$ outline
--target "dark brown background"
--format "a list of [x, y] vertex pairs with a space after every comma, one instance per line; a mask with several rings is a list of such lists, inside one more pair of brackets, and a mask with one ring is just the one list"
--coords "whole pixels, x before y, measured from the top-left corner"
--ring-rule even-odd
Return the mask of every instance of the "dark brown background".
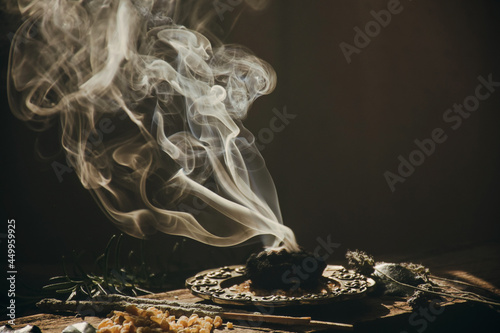
[[[342, 245], [332, 260], [340, 258], [346, 249], [360, 248], [376, 254], [432, 250], [468, 243], [499, 241], [499, 208], [500, 88], [454, 131], [441, 119], [445, 110], [474, 92], [478, 76], [492, 73], [494, 81], [500, 81], [500, 24], [500, 3], [496, 1], [447, 1], [401, 0], [402, 12], [392, 17], [392, 22], [347, 64], [339, 46], [342, 41], [353, 44], [355, 26], [362, 28], [372, 19], [369, 11], [387, 9], [387, 1], [305, 1], [273, 0], [264, 11], [243, 10], [232, 31], [228, 28], [245, 6], [240, 5], [224, 14], [224, 21], [218, 21], [226, 33], [224, 41], [245, 45], [274, 67], [278, 75], [278, 86], [274, 93], [258, 99], [245, 122], [255, 134], [269, 126], [273, 108], [286, 109], [297, 117], [264, 148], [263, 153], [278, 190], [285, 223], [294, 230], [300, 244], [312, 250], [317, 244], [316, 238], [331, 235], [331, 239]], [[64, 174], [60, 184], [49, 163], [37, 157], [34, 151], [35, 140], [40, 136], [13, 117], [3, 99], [2, 153], [3, 206], [2, 219], [15, 218], [17, 222], [18, 256], [19, 266], [37, 262], [58, 265], [61, 256], [73, 250], [101, 251], [110, 235], [117, 232], [73, 174]], [[387, 170], [396, 172], [399, 155], [407, 156], [415, 147], [413, 140], [429, 138], [432, 129], [442, 127], [449, 136], [406, 182], [397, 184], [393, 194], [382, 175]], [[160, 252], [170, 249], [176, 238], [159, 236], [148, 245]], [[2, 28], [2, 71], [5, 78], [9, 26]], [[189, 241], [186, 250], [190, 257], [200, 256], [198, 250], [207, 248]], [[223, 249], [218, 252], [233, 256], [229, 260], [238, 263], [245, 259], [232, 249]], [[41, 135], [44, 142], [52, 140], [49, 134]]]

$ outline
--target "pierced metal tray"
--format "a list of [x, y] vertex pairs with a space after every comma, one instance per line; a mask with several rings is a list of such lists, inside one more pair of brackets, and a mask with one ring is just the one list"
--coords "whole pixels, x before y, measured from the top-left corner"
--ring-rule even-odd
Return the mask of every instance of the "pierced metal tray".
[[245, 266], [239, 265], [234, 265], [203, 271], [186, 280], [186, 287], [195, 295], [218, 304], [246, 306], [250, 305], [265, 306], [273, 306], [316, 305], [362, 297], [375, 285], [375, 281], [362, 275], [346, 269], [342, 266], [328, 265], [323, 273], [323, 278], [319, 287], [314, 290], [303, 290], [299, 289], [291, 291], [276, 290], [272, 291], [252, 288], [250, 282], [245, 275]]

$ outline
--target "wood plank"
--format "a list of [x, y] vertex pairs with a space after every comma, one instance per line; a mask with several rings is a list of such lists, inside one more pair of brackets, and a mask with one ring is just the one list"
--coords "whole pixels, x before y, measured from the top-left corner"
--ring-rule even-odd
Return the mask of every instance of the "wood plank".
[[[330, 321], [344, 323], [357, 324], [411, 313], [411, 309], [407, 304], [405, 300], [392, 297], [365, 297], [365, 298], [336, 304], [317, 306], [303, 306], [291, 308], [270, 308], [266, 309], [258, 308], [245, 308], [248, 312], [263, 311], [268, 311], [267, 314], [295, 316], [310, 316], [315, 320]], [[41, 314], [22, 318], [16, 320], [16, 329], [28, 324], [40, 326], [43, 332], [52, 333], [59, 333], [67, 326], [74, 323], [80, 322], [82, 319], [71, 316]], [[297, 327], [289, 327], [277, 325], [264, 325], [260, 323], [248, 323], [244, 321], [234, 321], [235, 328], [232, 332], [238, 333], [261, 332], [317, 332], [324, 329], [321, 327], [307, 326]], [[181, 289], [147, 296], [150, 298], [161, 300], [177, 300], [188, 303], [207, 302], [191, 294], [189, 290], [185, 289]], [[94, 317], [84, 318], [90, 323], [96, 326], [103, 319]], [[457, 303], [449, 302], [444, 305], [449, 306]]]
[[[320, 306], [303, 306], [291, 308], [284, 308], [264, 309], [268, 314], [296, 316], [310, 316], [312, 319], [354, 324], [356, 330], [368, 327], [375, 327], [378, 322], [392, 322], [399, 317], [399, 323], [408, 324], [408, 317], [412, 314], [412, 310], [407, 304], [405, 298], [369, 296], [362, 299]], [[500, 257], [499, 245], [493, 246], [489, 245], [476, 247], [471, 249], [462, 249], [429, 255], [414, 256], [413, 259], [406, 259], [405, 261], [419, 262], [429, 267], [434, 274], [462, 280], [483, 287], [500, 296], [499, 287], [490, 281], [498, 275], [498, 264]], [[83, 320], [72, 316], [40, 314], [16, 319], [17, 328], [22, 327], [27, 324], [39, 326], [43, 332], [52, 333], [60, 333], [66, 326]], [[322, 329], [318, 327], [291, 327], [263, 325], [249, 325], [242, 322], [235, 322], [235, 328], [232, 332], [238, 333], [273, 332], [316, 332]], [[186, 288], [152, 295], [147, 297], [160, 300], [176, 300], [189, 303], [207, 302], [193, 295]], [[444, 304], [445, 309], [451, 309], [464, 305], [464, 301], [456, 301]], [[90, 317], [87, 321], [96, 326], [102, 318]], [[264, 312], [262, 308], [245, 308], [250, 312]], [[447, 310], [446, 313], [455, 313], [451, 310]], [[6, 324], [5, 320], [0, 326]]]

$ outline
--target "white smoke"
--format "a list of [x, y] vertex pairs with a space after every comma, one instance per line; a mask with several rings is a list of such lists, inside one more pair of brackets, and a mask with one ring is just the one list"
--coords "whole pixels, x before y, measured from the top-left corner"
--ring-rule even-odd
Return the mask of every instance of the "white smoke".
[[[214, 246], [229, 246], [238, 244], [258, 235], [274, 235], [271, 247], [283, 246], [292, 252], [298, 249], [293, 232], [283, 225], [275, 188], [252, 136], [241, 124], [255, 98], [273, 91], [277, 77], [270, 66], [240, 46], [222, 44], [216, 47], [201, 33], [174, 23], [173, 14], [178, 8], [174, 1], [123, 0], [21, 0], [18, 6], [27, 19], [13, 39], [9, 69], [9, 101], [14, 112], [20, 119], [42, 123], [47, 127], [56, 119], [61, 127], [61, 141], [69, 162], [85, 187], [94, 193], [97, 201], [115, 224], [122, 230], [137, 237], [143, 237], [156, 229], [169, 234], [189, 237]], [[104, 116], [115, 120], [116, 130], [99, 145], [91, 145], [88, 138], [95, 133], [97, 124]], [[209, 207], [196, 215], [178, 210], [178, 203], [188, 203], [200, 199]], [[210, 190], [207, 186], [208, 182], [216, 184]]]

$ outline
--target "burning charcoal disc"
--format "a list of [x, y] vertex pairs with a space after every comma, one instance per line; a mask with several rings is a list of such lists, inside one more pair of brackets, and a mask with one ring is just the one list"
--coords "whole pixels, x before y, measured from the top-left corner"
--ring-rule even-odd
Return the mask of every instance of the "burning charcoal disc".
[[291, 253], [284, 250], [278, 251], [264, 251], [252, 254], [248, 259], [246, 265], [246, 272], [247, 276], [251, 281], [253, 287], [269, 290], [279, 289], [286, 290], [302, 288], [303, 289], [313, 288], [317, 286], [320, 279], [326, 266], [325, 262], [317, 258], [312, 254], [303, 250]]

